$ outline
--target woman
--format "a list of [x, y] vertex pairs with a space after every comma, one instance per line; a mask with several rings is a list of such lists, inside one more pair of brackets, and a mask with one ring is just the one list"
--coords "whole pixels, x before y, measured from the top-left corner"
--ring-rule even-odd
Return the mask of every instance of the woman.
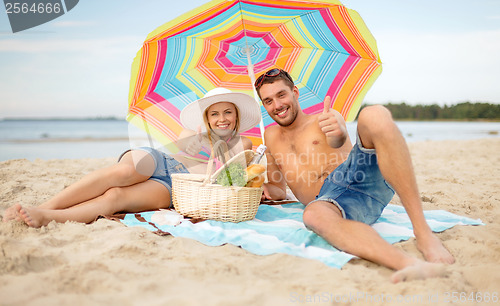
[[232, 92], [223, 88], [216, 88], [208, 93], [202, 98], [186, 106], [181, 113], [180, 119], [185, 129], [181, 134], [178, 146], [183, 152], [173, 155], [168, 155], [150, 147], [143, 147], [125, 152], [120, 157], [118, 163], [107, 168], [97, 170], [85, 176], [79, 181], [63, 190], [50, 200], [37, 207], [23, 207], [18, 203], [5, 210], [4, 221], [16, 219], [24, 222], [31, 227], [39, 227], [49, 224], [53, 219], [57, 222], [74, 221], [88, 223], [92, 222], [100, 215], [111, 215], [118, 212], [138, 212], [170, 207], [172, 203], [171, 192], [171, 173], [185, 173], [205, 173], [212, 144], [219, 140], [224, 140], [228, 145], [230, 157], [243, 150], [253, 148], [250, 139], [238, 134], [258, 125], [260, 118], [260, 108], [253, 98], [245, 94]]

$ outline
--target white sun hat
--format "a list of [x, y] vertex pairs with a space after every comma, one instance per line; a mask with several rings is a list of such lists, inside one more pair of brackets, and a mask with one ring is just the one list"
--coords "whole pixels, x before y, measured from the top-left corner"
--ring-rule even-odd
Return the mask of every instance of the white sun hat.
[[181, 111], [180, 120], [184, 128], [196, 131], [201, 125], [202, 132], [206, 132], [203, 116], [206, 109], [212, 105], [219, 102], [229, 102], [235, 104], [239, 111], [239, 128], [238, 133], [244, 132], [258, 125], [261, 120], [261, 112], [259, 104], [249, 95], [242, 93], [232, 92], [231, 90], [224, 88], [216, 88], [207, 92], [204, 97], [189, 104]]

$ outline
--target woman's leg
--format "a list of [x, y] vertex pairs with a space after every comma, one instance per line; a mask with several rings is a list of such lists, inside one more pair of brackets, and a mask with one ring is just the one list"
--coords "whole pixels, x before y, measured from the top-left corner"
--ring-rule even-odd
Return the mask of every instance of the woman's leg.
[[86, 223], [93, 222], [99, 215], [111, 215], [118, 212], [127, 212], [131, 213], [170, 207], [171, 197], [167, 188], [161, 183], [152, 180], [148, 180], [131, 186], [121, 187], [113, 187], [109, 189], [102, 195], [90, 200], [65, 209], [60, 209], [54, 210], [35, 207], [20, 207], [19, 212], [22, 220], [28, 225], [32, 227], [40, 227], [48, 224], [53, 220], [62, 223], [68, 221], [74, 221]]
[[102, 195], [110, 188], [130, 186], [147, 180], [154, 173], [155, 163], [153, 157], [147, 152], [140, 150], [134, 150], [126, 153], [117, 164], [109, 167], [97, 170], [85, 176], [79, 181], [71, 185], [46, 202], [38, 206], [39, 208], [52, 209], [64, 209], [90, 200]]
[[[64, 189], [52, 198], [38, 206], [38, 208], [50, 209], [54, 210], [67, 208], [87, 201], [93, 199], [102, 195], [111, 188], [128, 186], [146, 181], [151, 176], [155, 169], [155, 163], [153, 157], [145, 151], [138, 150], [126, 152], [117, 164], [109, 167], [97, 170], [85, 176], [80, 180]], [[19, 214], [21, 204], [16, 204], [5, 210], [3, 217], [3, 221], [17, 220], [21, 221]]]

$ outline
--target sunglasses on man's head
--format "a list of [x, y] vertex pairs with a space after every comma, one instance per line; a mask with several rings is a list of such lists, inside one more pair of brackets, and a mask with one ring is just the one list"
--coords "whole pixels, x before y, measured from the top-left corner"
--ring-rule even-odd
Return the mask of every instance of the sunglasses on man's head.
[[282, 74], [293, 83], [293, 81], [291, 77], [286, 71], [276, 68], [269, 70], [265, 73], [260, 76], [255, 82], [254, 84], [256, 89], [258, 89], [262, 86], [263, 82], [266, 77], [275, 77], [281, 74]]

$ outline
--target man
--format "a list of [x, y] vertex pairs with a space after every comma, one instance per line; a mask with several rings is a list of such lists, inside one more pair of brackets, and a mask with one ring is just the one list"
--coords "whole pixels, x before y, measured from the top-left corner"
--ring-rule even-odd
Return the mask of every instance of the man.
[[[452, 264], [454, 259], [431, 230], [425, 220], [408, 149], [404, 139], [392, 119], [390, 112], [382, 106], [370, 106], [363, 109], [358, 116], [357, 142], [353, 148], [347, 132], [345, 122], [340, 113], [330, 108], [330, 97], [325, 98], [323, 114], [306, 115], [298, 104], [299, 92], [286, 70], [272, 69], [259, 77], [254, 84], [267, 112], [279, 124], [267, 128], [265, 132], [265, 142], [268, 147], [268, 183], [264, 188], [264, 197], [275, 200], [284, 199], [287, 184], [299, 201], [306, 205], [303, 216], [304, 224], [335, 247], [357, 256], [396, 270], [390, 279], [395, 282], [411, 279], [440, 276], [444, 274], [443, 263]], [[376, 221], [393, 196], [395, 190], [398, 194], [411, 220], [419, 249], [428, 262], [415, 258], [386, 242], [370, 225]]]

